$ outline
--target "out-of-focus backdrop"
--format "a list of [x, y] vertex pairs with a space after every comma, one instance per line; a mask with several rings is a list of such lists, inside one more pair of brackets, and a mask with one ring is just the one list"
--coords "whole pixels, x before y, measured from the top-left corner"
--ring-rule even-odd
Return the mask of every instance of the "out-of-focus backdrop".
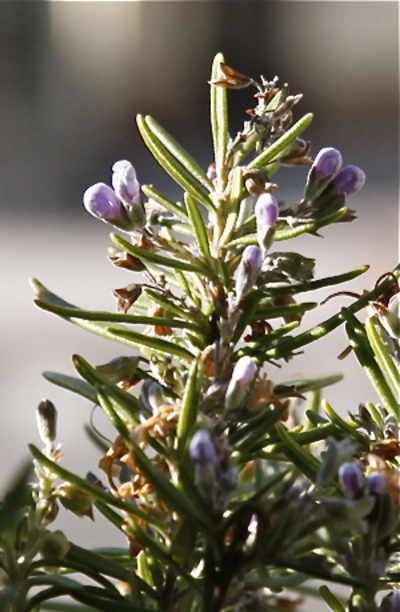
[[[304, 99], [297, 108], [297, 116], [313, 110], [316, 119], [305, 136], [313, 141], [313, 156], [323, 145], [341, 148], [345, 162], [358, 164], [367, 171], [367, 187], [350, 202], [360, 216], [356, 222], [322, 230], [324, 239], [304, 235], [281, 247], [318, 258], [317, 276], [337, 273], [368, 263], [372, 265], [368, 273], [350, 285], [355, 292], [372, 286], [378, 276], [391, 269], [398, 259], [398, 5], [394, 2], [192, 2], [0, 2], [1, 150], [0, 174], [2, 249], [2, 322], [1, 381], [2, 399], [0, 461], [2, 487], [25, 455], [28, 441], [39, 443], [33, 414], [40, 398], [52, 398], [59, 410], [59, 439], [64, 445], [65, 465], [84, 475], [89, 469], [95, 472], [98, 456], [86, 440], [82, 426], [91, 408], [85, 401], [53, 387], [41, 378], [41, 371], [48, 369], [72, 373], [71, 354], [78, 353], [97, 365], [130, 351], [89, 334], [33, 307], [27, 278], [35, 275], [56, 292], [75, 303], [96, 309], [115, 308], [111, 291], [132, 281], [130, 274], [113, 268], [106, 259], [108, 228], [85, 213], [81, 205], [82, 191], [96, 181], [109, 181], [112, 162], [126, 158], [135, 164], [140, 181], [153, 183], [172, 197], [180, 195], [145, 149], [135, 129], [135, 113], [151, 113], [207, 167], [211, 159], [208, 120], [208, 80], [211, 60], [217, 51], [224, 51], [227, 62], [246, 74], [276, 76], [289, 83], [292, 93], [303, 92]], [[347, 343], [341, 328], [280, 370], [268, 370], [275, 379], [345, 370], [345, 382], [329, 389], [327, 395], [339, 411], [355, 410], [359, 402], [376, 397], [352, 356], [339, 363], [336, 357]], [[104, 546], [119, 539], [96, 518], [95, 524], [62, 513], [57, 524], [62, 528], [68, 524], [74, 538], [90, 545], [101, 530]], [[306, 169], [297, 167], [276, 175], [281, 197], [293, 200], [301, 195]], [[252, 92], [246, 90], [230, 94], [232, 132], [239, 129]], [[326, 316], [349, 298], [338, 298], [304, 319], [307, 326]], [[97, 415], [98, 428], [108, 431], [105, 422]]]

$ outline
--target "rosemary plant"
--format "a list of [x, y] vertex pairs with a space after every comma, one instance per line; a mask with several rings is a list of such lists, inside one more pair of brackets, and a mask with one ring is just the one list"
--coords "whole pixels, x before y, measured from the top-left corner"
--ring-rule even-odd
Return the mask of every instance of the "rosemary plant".
[[[82, 355], [72, 356], [79, 378], [45, 371], [44, 378], [81, 396], [104, 411], [115, 429], [115, 438], [109, 446], [89, 423], [87, 433], [102, 455], [89, 474], [74, 474], [65, 467], [56, 433], [57, 410], [48, 399], [38, 404], [37, 417], [43, 449], [31, 445], [34, 475], [28, 465], [17, 475], [0, 509], [1, 609], [10, 612], [31, 612], [41, 610], [100, 610], [118, 612], [223, 612], [299, 610], [306, 596], [318, 597], [321, 610], [369, 612], [400, 610], [399, 569], [400, 535], [398, 510], [400, 499], [398, 426], [400, 413], [399, 266], [361, 295], [351, 293], [352, 303], [314, 327], [297, 330], [305, 314], [319, 304], [298, 297], [350, 281], [365, 272], [367, 266], [324, 278], [314, 278], [314, 260], [286, 248], [286, 242], [301, 234], [310, 234], [310, 241], [325, 226], [352, 221], [356, 215], [347, 205], [347, 198], [364, 187], [365, 173], [355, 165], [343, 166], [340, 151], [325, 147], [311, 160], [309, 143], [300, 138], [314, 117], [310, 112], [294, 122], [293, 112], [302, 95], [293, 95], [276, 78], [255, 80], [229, 67], [220, 53], [214, 60], [210, 82], [211, 120], [214, 160], [206, 171], [151, 116], [136, 117], [142, 140], [168, 175], [182, 188], [182, 201], [173, 201], [152, 185], [140, 185], [131, 162], [120, 160], [112, 167], [112, 187], [100, 182], [86, 190], [83, 204], [89, 213], [116, 228], [109, 253], [111, 263], [134, 272], [132, 284], [115, 290], [116, 312], [83, 310], [52, 293], [36, 279], [32, 281], [37, 306], [101, 336], [140, 351], [102, 365], [89, 364]], [[380, 400], [354, 405], [354, 413], [342, 418], [323, 397], [324, 387], [340, 381], [340, 374], [274, 384], [274, 366], [284, 364], [307, 346], [344, 324], [351, 349], [371, 382]], [[126, 539], [126, 548], [85, 550], [51, 525], [61, 507], [87, 520], [101, 513]], [[309, 165], [303, 196], [292, 206], [280, 199], [275, 176], [281, 166]], [[255, 105], [238, 134], [229, 135], [227, 89], [255, 88]]]

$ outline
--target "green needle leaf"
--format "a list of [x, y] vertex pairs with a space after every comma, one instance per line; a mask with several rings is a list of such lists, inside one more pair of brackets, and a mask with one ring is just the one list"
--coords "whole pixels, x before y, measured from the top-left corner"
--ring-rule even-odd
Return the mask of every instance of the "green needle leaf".
[[320, 464], [319, 460], [315, 457], [307, 450], [300, 445], [294, 438], [292, 434], [286, 430], [286, 428], [281, 424], [279, 423], [274, 426], [274, 428], [282, 443], [282, 450], [287, 457], [297, 466], [299, 470], [305, 474], [310, 480], [315, 481]]
[[97, 396], [94, 387], [86, 382], [74, 377], [51, 371], [44, 371], [42, 374], [45, 379], [54, 384], [71, 391], [84, 397], [93, 403], [97, 403]]
[[207, 269], [199, 264], [198, 265], [160, 255], [139, 247], [133, 245], [121, 237], [119, 234], [111, 233], [110, 237], [113, 243], [120, 248], [142, 260], [151, 262], [157, 264], [176, 269], [185, 270], [207, 275]]
[[157, 203], [164, 207], [171, 212], [178, 215], [185, 221], [187, 221], [187, 212], [180, 206], [172, 200], [165, 196], [160, 192], [152, 185], [142, 185], [141, 188], [142, 191], [148, 198], [153, 200]]
[[205, 187], [209, 189], [213, 188], [204, 171], [197, 163], [169, 133], [151, 116], [145, 116], [145, 122], [151, 131], [169, 151], [186, 169], [189, 172]]
[[211, 255], [210, 252], [207, 230], [199, 208], [195, 201], [191, 197], [187, 192], [184, 197], [189, 217], [199, 248], [201, 252], [205, 258], [210, 258]]
[[178, 321], [174, 319], [159, 317], [154, 317], [139, 315], [132, 315], [120, 313], [111, 313], [103, 311], [92, 311], [75, 308], [70, 308], [47, 304], [47, 303], [36, 299], [35, 304], [41, 308], [68, 318], [75, 318], [92, 321], [118, 322], [132, 324], [158, 326], [166, 326], [174, 328], [189, 329], [193, 331], [200, 331], [197, 325], [184, 321]]
[[[225, 88], [210, 84], [210, 117], [213, 143], [217, 173], [218, 177], [219, 176], [224, 163], [228, 139], [228, 120], [227, 97], [227, 92]], [[226, 63], [222, 53], [217, 53], [212, 63], [211, 81], [218, 80], [225, 77], [220, 67], [220, 63]]]
[[110, 333], [118, 337], [123, 338], [130, 344], [135, 345], [141, 345], [162, 353], [175, 356], [186, 361], [191, 361], [195, 356], [185, 348], [171, 342], [155, 337], [142, 334], [137, 332], [110, 327], [109, 329]]
[[290, 144], [309, 126], [313, 119], [313, 113], [309, 113], [305, 115], [298, 121], [284, 134], [267, 149], [257, 156], [248, 166], [248, 169], [261, 168], [271, 161], [276, 159], [279, 154]]
[[208, 208], [214, 209], [214, 205], [206, 192], [193, 176], [170, 152], [152, 132], [142, 115], [137, 115], [137, 125], [140, 133], [144, 141], [156, 160], [172, 179], [186, 191], [187, 191]]
[[186, 446], [188, 435], [196, 420], [198, 401], [199, 372], [198, 365], [198, 359], [192, 364], [187, 381], [182, 402], [177, 428], [177, 438], [178, 452], [182, 455]]

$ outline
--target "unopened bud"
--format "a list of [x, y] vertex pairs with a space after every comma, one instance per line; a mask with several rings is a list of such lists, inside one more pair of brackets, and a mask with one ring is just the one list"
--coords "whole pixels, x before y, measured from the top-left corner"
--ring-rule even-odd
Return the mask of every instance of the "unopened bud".
[[261, 249], [258, 246], [250, 245], [243, 251], [242, 258], [239, 265], [238, 270], [235, 287], [236, 297], [239, 302], [251, 289], [254, 285], [262, 268], [263, 261], [263, 257]]
[[59, 560], [63, 559], [68, 552], [71, 546], [70, 542], [68, 540], [62, 531], [57, 530], [53, 532], [47, 531], [44, 536], [40, 544], [40, 554], [44, 559], [48, 558], [59, 559]]
[[88, 494], [69, 483], [65, 483], [57, 487], [56, 492], [63, 506], [78, 516], [87, 516], [93, 520], [92, 505], [92, 499]]
[[386, 492], [387, 484], [386, 480], [383, 475], [379, 472], [374, 472], [368, 476], [367, 481], [367, 485], [369, 493], [378, 495], [382, 495]]
[[342, 156], [339, 150], [332, 147], [327, 147], [320, 150], [313, 162], [310, 172], [314, 171], [316, 177], [321, 178], [332, 177], [336, 175], [342, 166]]
[[339, 195], [350, 195], [359, 192], [365, 184], [366, 178], [365, 172], [359, 167], [352, 165], [348, 165], [341, 170], [333, 180], [333, 185], [335, 193]]
[[96, 183], [90, 187], [84, 192], [83, 199], [83, 203], [85, 208], [90, 214], [103, 221], [111, 223], [119, 227], [127, 223], [125, 212], [122, 204], [112, 189], [104, 183]]
[[228, 411], [238, 408], [244, 401], [251, 390], [251, 386], [256, 376], [258, 369], [257, 361], [254, 358], [246, 356], [238, 360], [234, 368], [231, 379], [228, 386], [225, 399], [225, 409]]
[[121, 160], [113, 164], [112, 171], [113, 171], [112, 180], [112, 184], [116, 194], [120, 199], [124, 205], [125, 211], [130, 222], [130, 230], [135, 229], [142, 229], [145, 224], [146, 220], [144, 209], [141, 200], [140, 185], [137, 179], [135, 170], [132, 164], [126, 160]]
[[196, 464], [205, 468], [214, 468], [218, 462], [218, 457], [214, 443], [208, 430], [201, 429], [196, 432], [192, 438], [189, 449], [191, 460]]
[[264, 250], [268, 249], [272, 242], [275, 226], [279, 212], [279, 207], [276, 198], [269, 193], [264, 193], [259, 197], [255, 206], [255, 210], [257, 226], [257, 235], [260, 248]]
[[131, 206], [140, 203], [140, 185], [137, 179], [135, 168], [133, 166], [128, 160], [121, 160], [114, 163], [112, 167], [112, 185], [117, 196], [124, 204]]
[[354, 498], [358, 497], [362, 489], [363, 483], [363, 476], [361, 471], [357, 463], [353, 462], [348, 462], [343, 464], [342, 464], [339, 470], [339, 481], [341, 488], [343, 492], [347, 497]]
[[305, 199], [314, 199], [323, 191], [336, 175], [342, 166], [342, 157], [340, 152], [336, 149], [332, 147], [328, 147], [321, 149], [315, 158], [308, 174], [305, 191]]
[[48, 400], [42, 400], [37, 407], [36, 416], [38, 430], [41, 439], [44, 444], [51, 444], [55, 440], [56, 436], [57, 414], [56, 408], [52, 402]]

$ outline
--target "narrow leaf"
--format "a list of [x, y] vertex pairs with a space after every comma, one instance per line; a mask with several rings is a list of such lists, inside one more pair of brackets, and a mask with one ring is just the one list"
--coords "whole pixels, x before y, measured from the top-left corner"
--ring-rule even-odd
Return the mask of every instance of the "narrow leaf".
[[332, 612], [345, 612], [345, 608], [337, 598], [330, 590], [325, 584], [319, 588], [319, 592], [321, 596], [330, 608]]
[[175, 356], [178, 358], [191, 361], [194, 357], [192, 353], [180, 345], [155, 337], [146, 335], [129, 330], [123, 330], [111, 327], [109, 330], [112, 334], [125, 339], [132, 345], [141, 345], [162, 353]]
[[189, 329], [193, 331], [199, 331], [199, 328], [195, 325], [185, 321], [181, 321], [160, 317], [154, 317], [139, 315], [134, 315], [119, 313], [111, 313], [103, 311], [92, 311], [75, 308], [70, 308], [52, 305], [46, 303], [36, 299], [35, 304], [41, 308], [68, 318], [75, 318], [92, 321], [118, 322], [132, 324], [158, 326], [165, 326], [185, 329]]
[[152, 117], [147, 115], [144, 120], [146, 124], [151, 131], [169, 151], [186, 169], [196, 179], [205, 187], [209, 189], [213, 188], [203, 169], [199, 165], [183, 147]]
[[[36, 279], [31, 279], [30, 283], [35, 293], [38, 298], [35, 302], [38, 307], [55, 312], [54, 308], [68, 308], [77, 309], [77, 307], [70, 303], [64, 300], [48, 290], [45, 286]], [[79, 319], [62, 315], [58, 315], [66, 320], [84, 329], [107, 339], [119, 342], [125, 344], [130, 344], [127, 340], [122, 337], [117, 336], [109, 332], [106, 323], [89, 321], [83, 319]], [[122, 325], [117, 328], [123, 330], [124, 328]]]
[[356, 426], [350, 423], [341, 417], [332, 407], [327, 400], [322, 400], [322, 406], [324, 411], [337, 428], [343, 431], [350, 437], [354, 439], [362, 445], [364, 449], [368, 449], [369, 445], [369, 441], [367, 437], [360, 433], [356, 428]]
[[[227, 92], [225, 88], [210, 84], [210, 115], [213, 143], [217, 173], [219, 176], [224, 162], [228, 139], [228, 121], [227, 98]], [[225, 63], [224, 57], [222, 53], [218, 53], [213, 60], [211, 76], [211, 80], [218, 80], [225, 77], [220, 67], [220, 63]]]
[[78, 394], [84, 397], [93, 403], [97, 403], [97, 396], [93, 386], [84, 381], [74, 377], [51, 371], [44, 371], [42, 374], [45, 379], [54, 384]]
[[205, 258], [210, 258], [210, 251], [207, 230], [199, 208], [195, 201], [191, 197], [187, 192], [184, 197], [189, 217], [199, 248], [201, 252]]
[[[348, 211], [347, 207], [343, 207], [337, 211], [310, 221], [309, 223], [301, 224], [292, 228], [284, 229], [280, 228], [276, 229], [274, 236], [274, 241], [280, 241], [294, 238], [305, 233], [315, 234], [315, 232], [321, 228], [339, 221], [347, 215]], [[225, 246], [225, 248], [230, 248], [234, 246], [242, 245], [257, 244], [257, 233], [253, 233], [242, 237], [234, 239]]]
[[185, 221], [187, 220], [187, 213], [182, 206], [181, 206], [165, 196], [160, 192], [152, 185], [142, 185], [141, 188], [142, 191], [148, 198], [153, 200], [157, 203], [164, 207], [171, 212], [178, 215]]
[[113, 243], [120, 248], [124, 249], [125, 251], [142, 260], [162, 265], [167, 267], [195, 272], [207, 275], [207, 269], [199, 264], [194, 264], [160, 255], [139, 247], [133, 245], [124, 239], [119, 234], [113, 233], [110, 236]]
[[137, 119], [137, 125], [140, 133], [146, 145], [153, 155], [156, 160], [172, 179], [208, 208], [214, 209], [214, 205], [206, 192], [203, 188], [192, 175], [186, 169], [168, 150], [152, 132], [142, 116], [138, 114]]
[[320, 463], [318, 459], [296, 442], [291, 433], [287, 431], [285, 427], [280, 424], [275, 424], [275, 430], [279, 437], [282, 443], [282, 449], [284, 453], [310, 480], [315, 481]]
[[365, 322], [365, 328], [369, 342], [375, 355], [375, 357], [396, 399], [400, 402], [400, 373], [393, 360], [388, 349], [385, 345], [378, 330], [380, 325], [378, 318], [374, 315], [367, 318]]
[[249, 169], [257, 168], [261, 168], [271, 161], [276, 159], [279, 154], [290, 144], [312, 123], [313, 116], [312, 112], [305, 115], [298, 121], [284, 134], [269, 147], [255, 158], [248, 166]]
[[367, 375], [370, 381], [381, 400], [385, 408], [398, 419], [400, 419], [400, 407], [377, 363], [373, 352], [368, 340], [365, 329], [355, 316], [346, 309], [342, 309], [343, 315], [347, 321], [346, 326], [346, 331], [355, 354], [357, 358]]
[[198, 400], [197, 394], [199, 370], [198, 369], [198, 362], [196, 359], [192, 364], [187, 380], [181, 406], [181, 408], [177, 428], [177, 436], [178, 452], [182, 454], [186, 446], [188, 435], [196, 420]]

